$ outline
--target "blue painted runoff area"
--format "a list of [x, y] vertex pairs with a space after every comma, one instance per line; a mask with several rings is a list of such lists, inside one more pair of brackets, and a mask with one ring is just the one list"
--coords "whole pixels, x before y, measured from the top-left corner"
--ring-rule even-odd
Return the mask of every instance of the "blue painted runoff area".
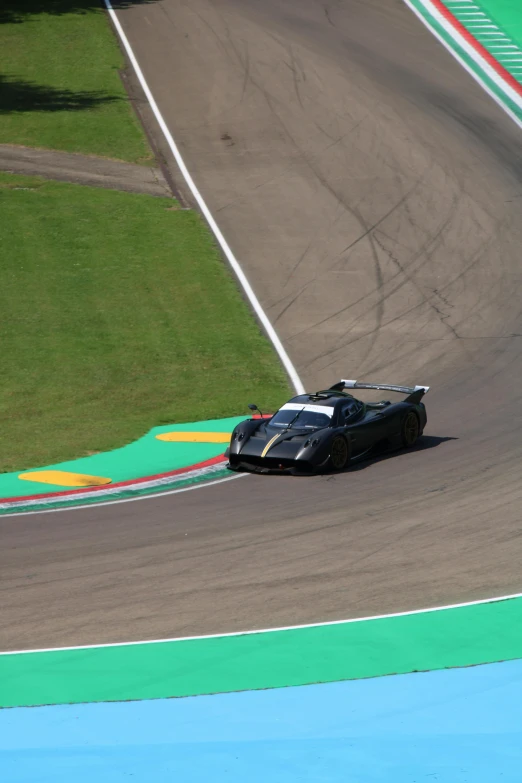
[[0, 779], [5, 783], [150, 783], [262, 783], [294, 783], [298, 781], [362, 783], [522, 783], [522, 660], [467, 668], [263, 691], [136, 702], [87, 704], [0, 710]]

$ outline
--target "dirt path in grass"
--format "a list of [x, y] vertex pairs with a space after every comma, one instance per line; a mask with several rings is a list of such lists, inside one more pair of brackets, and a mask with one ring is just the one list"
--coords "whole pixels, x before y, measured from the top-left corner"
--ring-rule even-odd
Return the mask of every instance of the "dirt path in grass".
[[0, 145], [0, 169], [6, 172], [41, 176], [51, 179], [92, 186], [157, 196], [172, 196], [172, 191], [160, 168], [145, 166], [86, 155], [12, 145]]

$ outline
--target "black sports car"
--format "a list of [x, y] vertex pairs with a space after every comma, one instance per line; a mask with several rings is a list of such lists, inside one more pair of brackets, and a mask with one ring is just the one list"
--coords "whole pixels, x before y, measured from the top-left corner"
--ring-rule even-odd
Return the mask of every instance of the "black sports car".
[[[428, 419], [422, 398], [429, 388], [425, 386], [406, 387], [387, 384], [360, 383], [352, 380], [342, 380], [328, 389], [294, 397], [269, 418], [254, 418], [243, 421], [233, 431], [227, 453], [229, 470], [249, 469], [258, 472], [285, 471], [296, 472], [341, 471], [353, 460], [368, 455], [379, 447], [411, 447], [423, 432]], [[404, 400], [394, 403], [387, 401], [372, 403], [360, 401], [344, 389], [371, 389], [397, 392], [407, 395]], [[256, 405], [249, 405], [250, 409], [259, 411]]]

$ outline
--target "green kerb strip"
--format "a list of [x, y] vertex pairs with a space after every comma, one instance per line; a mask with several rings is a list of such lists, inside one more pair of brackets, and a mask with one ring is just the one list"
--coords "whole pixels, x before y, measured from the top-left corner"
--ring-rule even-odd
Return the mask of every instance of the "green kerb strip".
[[152, 699], [301, 685], [472, 665], [522, 657], [522, 598], [406, 616], [247, 635], [121, 646], [5, 655], [0, 656], [0, 706], [6, 707], [88, 702]]
[[0, 508], [0, 516], [17, 514], [34, 513], [41, 511], [57, 510], [78, 507], [83, 507], [100, 503], [108, 503], [139, 498], [150, 497], [154, 495], [169, 492], [177, 491], [198, 485], [237, 477], [224, 466], [217, 468], [211, 472], [200, 475], [187, 476], [175, 476], [170, 480], [153, 487], [141, 488], [139, 484], [132, 487], [122, 487], [120, 491], [107, 495], [98, 495], [94, 493], [90, 496], [76, 497], [66, 497], [51, 504], [43, 499], [41, 503], [23, 505], [23, 503], [16, 507], [10, 507]]

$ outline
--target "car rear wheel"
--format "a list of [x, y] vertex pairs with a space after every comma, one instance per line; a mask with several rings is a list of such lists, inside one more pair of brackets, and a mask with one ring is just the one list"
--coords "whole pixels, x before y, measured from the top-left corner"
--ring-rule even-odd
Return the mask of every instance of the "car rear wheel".
[[420, 427], [419, 420], [415, 412], [410, 411], [405, 418], [402, 425], [401, 438], [403, 447], [408, 448], [414, 445], [420, 434]]
[[350, 457], [350, 453], [348, 444], [345, 438], [341, 436], [335, 436], [331, 442], [330, 451], [330, 455], [327, 466], [330, 470], [339, 471], [343, 470], [348, 464]]

